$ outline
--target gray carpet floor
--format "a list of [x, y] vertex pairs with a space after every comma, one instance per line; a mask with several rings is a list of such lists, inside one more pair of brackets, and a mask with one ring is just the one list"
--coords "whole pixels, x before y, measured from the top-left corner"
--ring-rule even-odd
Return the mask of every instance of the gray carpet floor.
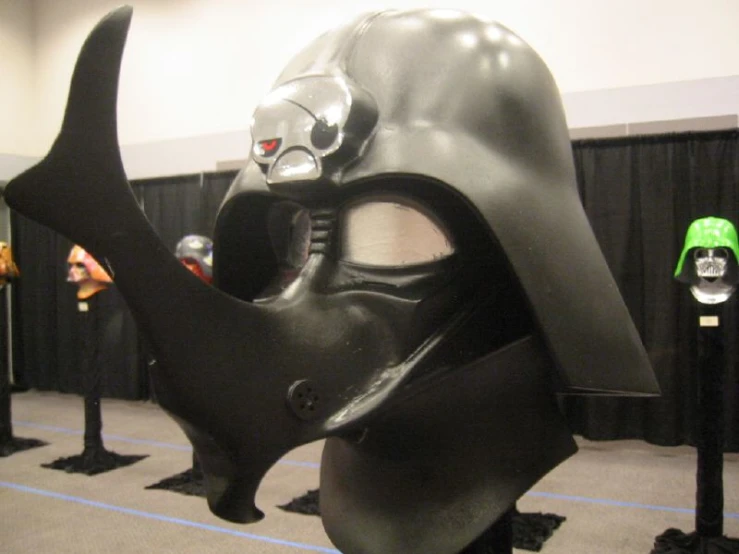
[[[263, 521], [250, 525], [235, 525], [212, 516], [204, 499], [144, 487], [191, 467], [191, 448], [178, 426], [154, 403], [103, 399], [105, 447], [120, 454], [145, 454], [149, 457], [133, 465], [92, 477], [41, 468], [41, 464], [82, 452], [83, 400], [75, 395], [30, 391], [12, 396], [14, 436], [44, 440], [50, 444], [0, 459], [0, 552], [7, 554], [140, 553], [299, 554], [304, 551], [337, 553], [326, 536], [317, 517], [287, 513], [276, 507], [318, 486], [318, 466], [322, 444], [314, 443], [292, 451], [270, 470], [259, 492], [256, 503], [267, 515]], [[517, 505], [521, 512], [552, 512], [568, 518], [543, 547], [543, 554], [649, 554], [655, 536], [672, 527], [692, 531], [695, 490], [695, 450], [690, 447], [658, 447], [638, 441], [591, 442], [579, 439], [580, 451], [541, 480]], [[726, 454], [724, 467], [725, 535], [739, 539], [739, 454]]]

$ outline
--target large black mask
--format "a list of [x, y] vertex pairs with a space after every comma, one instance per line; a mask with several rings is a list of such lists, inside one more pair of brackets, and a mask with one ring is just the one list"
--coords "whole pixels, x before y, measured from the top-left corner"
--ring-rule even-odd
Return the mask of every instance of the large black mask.
[[[131, 10], [124, 7], [99, 24], [83, 48], [75, 72], [62, 131], [47, 159], [9, 184], [5, 195], [10, 206], [60, 231], [104, 261], [155, 348], [159, 367], [153, 377], [159, 402], [179, 422], [193, 444], [205, 472], [210, 508], [221, 517], [246, 523], [262, 517], [253, 499], [264, 473], [284, 454], [300, 444], [326, 437], [321, 470], [321, 512], [329, 537], [346, 554], [452, 554], [475, 539], [547, 471], [576, 451], [574, 443], [557, 411], [555, 391], [649, 395], [658, 391], [647, 357], [587, 222], [576, 191], [570, 145], [558, 93], [546, 66], [528, 46], [504, 27], [457, 12], [425, 10], [374, 14], [320, 37], [290, 63], [254, 116], [252, 154], [221, 207], [214, 235], [215, 289], [203, 284], [170, 256], [146, 221], [128, 188], [118, 154], [115, 123], [116, 79]], [[82, 222], [58, 207], [73, 203], [93, 215]]]

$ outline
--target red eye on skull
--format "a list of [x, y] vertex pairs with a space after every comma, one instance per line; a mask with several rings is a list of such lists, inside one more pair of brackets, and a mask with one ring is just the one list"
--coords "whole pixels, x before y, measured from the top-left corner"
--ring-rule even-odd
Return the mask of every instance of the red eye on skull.
[[258, 142], [259, 149], [262, 156], [266, 157], [270, 157], [274, 155], [279, 149], [282, 141], [280, 138], [272, 138], [274, 139], [263, 140]]

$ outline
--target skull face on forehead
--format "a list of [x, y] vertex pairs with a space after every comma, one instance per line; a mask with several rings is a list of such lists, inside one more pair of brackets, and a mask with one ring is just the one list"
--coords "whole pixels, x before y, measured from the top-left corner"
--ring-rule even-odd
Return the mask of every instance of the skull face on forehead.
[[371, 97], [352, 84], [345, 77], [307, 77], [287, 83], [271, 92], [262, 102], [254, 114], [252, 126], [253, 160], [264, 169], [268, 184], [294, 181], [313, 180], [339, 171], [359, 154], [370, 134], [377, 119], [377, 109]]

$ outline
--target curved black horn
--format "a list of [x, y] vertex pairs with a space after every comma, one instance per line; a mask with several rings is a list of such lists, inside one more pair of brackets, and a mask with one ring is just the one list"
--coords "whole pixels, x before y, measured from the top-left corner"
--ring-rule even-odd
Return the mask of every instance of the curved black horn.
[[[193, 428], [188, 422], [207, 420], [205, 431], [218, 426], [207, 416], [210, 405], [234, 394], [234, 374], [244, 383], [250, 377], [243, 374], [244, 361], [255, 354], [254, 346], [262, 329], [260, 310], [205, 284], [184, 268], [161, 241], [141, 210], [128, 183], [121, 159], [117, 135], [116, 112], [118, 81], [123, 52], [133, 9], [127, 6], [110, 13], [93, 30], [83, 45], [73, 74], [63, 126], [48, 155], [38, 164], [9, 182], [4, 191], [5, 200], [11, 208], [59, 232], [86, 249], [107, 268], [132, 311], [143, 333], [150, 341], [158, 361], [153, 377], [160, 404], [177, 418], [189, 432]], [[262, 475], [290, 446], [272, 443], [254, 446], [250, 454], [254, 468], [252, 481], [238, 485], [254, 492]], [[221, 482], [209, 491], [211, 506], [217, 511], [229, 493]], [[232, 519], [259, 519], [252, 496], [252, 506], [241, 506]], [[203, 322], [207, 322], [214, 332], [203, 334]], [[232, 452], [224, 452], [231, 462], [237, 462]], [[229, 399], [232, 403], [243, 402], [243, 397]], [[219, 467], [213, 472], [228, 473]]]
[[59, 232], [86, 249], [107, 268], [162, 360], [171, 358], [169, 351], [187, 351], [186, 356], [176, 356], [185, 367], [199, 361], [195, 329], [186, 325], [172, 325], [173, 320], [197, 314], [199, 319], [213, 317], [239, 323], [238, 333], [241, 338], [253, 323], [246, 323], [239, 314], [256, 317], [257, 310], [204, 284], [183, 267], [161, 241], [141, 210], [128, 183], [121, 160], [117, 136], [116, 111], [118, 79], [132, 8], [125, 6], [112, 12], [97, 24], [83, 45], [73, 75], [62, 128], [48, 155], [38, 164], [9, 182], [3, 195], [11, 208]]

